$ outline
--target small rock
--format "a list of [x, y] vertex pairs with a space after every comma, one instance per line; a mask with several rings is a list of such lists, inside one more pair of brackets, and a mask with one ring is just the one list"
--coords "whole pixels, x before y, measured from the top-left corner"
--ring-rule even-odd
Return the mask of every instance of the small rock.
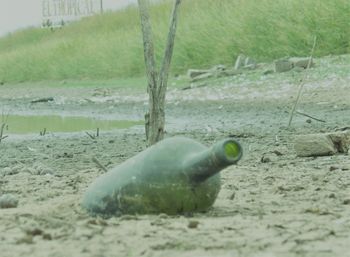
[[296, 152], [297, 156], [301, 157], [318, 156], [323, 156], [332, 155], [336, 153], [336, 150], [331, 139], [325, 134], [310, 134], [308, 135], [300, 135], [296, 137], [294, 145], [294, 148]]
[[297, 156], [301, 157], [320, 156], [324, 156], [333, 155], [337, 153], [342, 153], [346, 154], [349, 150], [350, 146], [350, 131], [337, 131], [337, 132], [314, 134], [302, 135], [296, 136], [294, 146]]
[[345, 130], [347, 131], [340, 131], [332, 133], [327, 133], [328, 137], [329, 136], [333, 143], [335, 148], [336, 148], [337, 152], [342, 153], [348, 153], [350, 149], [350, 130]]
[[308, 124], [312, 123], [312, 120], [310, 119], [308, 119], [307, 118], [306, 123], [310, 123]]
[[29, 235], [26, 235], [21, 238], [20, 238], [15, 242], [18, 244], [33, 244], [33, 236]]
[[350, 199], [345, 199], [343, 202], [344, 205], [350, 205]]
[[23, 167], [19, 165], [17, 165], [12, 168], [8, 167], [3, 168], [0, 173], [0, 175], [4, 176], [13, 175], [20, 173], [20, 171], [21, 171]]
[[52, 235], [48, 233], [44, 233], [42, 236], [43, 239], [46, 240], [52, 240]]
[[267, 163], [271, 162], [271, 159], [269, 157], [263, 156], [261, 158], [261, 162], [263, 163]]
[[18, 200], [14, 195], [10, 194], [5, 194], [0, 197], [0, 208], [16, 208], [18, 205]]
[[100, 96], [104, 97], [111, 96], [111, 91], [110, 89], [102, 88], [96, 88], [93, 93], [92, 96]]
[[274, 150], [273, 153], [278, 156], [282, 156], [283, 154], [283, 153], [277, 150]]
[[55, 158], [73, 158], [74, 154], [72, 153], [65, 152], [62, 154], [57, 154], [56, 153]]
[[164, 213], [162, 213], [158, 215], [158, 218], [162, 219], [166, 219], [170, 217], [166, 214]]
[[299, 66], [293, 68], [294, 73], [295, 72], [298, 72], [299, 73], [304, 71], [305, 69], [301, 67], [297, 67]]
[[163, 226], [169, 223], [170, 222], [165, 219], [159, 218], [157, 218], [149, 223], [153, 226]]
[[328, 196], [328, 197], [333, 199], [337, 197], [336, 196], [335, 193], [330, 193]]
[[274, 70], [272, 69], [268, 69], [264, 71], [263, 74], [263, 75], [267, 75], [275, 73], [274, 72]]
[[24, 229], [24, 230], [27, 235], [30, 235], [34, 237], [35, 236], [41, 235], [43, 234], [43, 230], [40, 228], [35, 224], [29, 224], [31, 225], [27, 225]]
[[2, 169], [1, 172], [1, 176], [11, 175], [12, 170], [10, 169], [12, 168], [6, 167]]
[[[299, 67], [305, 69], [308, 67], [308, 62], [309, 64], [310, 58], [308, 57], [292, 57], [288, 59], [290, 60], [289, 61], [293, 64], [293, 67]], [[313, 61], [311, 61], [310, 66], [311, 68], [314, 64]]]
[[193, 229], [198, 227], [199, 223], [199, 221], [195, 220], [190, 220], [188, 224], [188, 228]]
[[276, 72], [280, 73], [289, 71], [293, 69], [293, 63], [287, 59], [279, 59], [281, 60], [276, 60], [275, 63], [275, 72]]
[[94, 218], [96, 219], [91, 219], [87, 221], [87, 224], [92, 225], [103, 226], [107, 226], [108, 224], [104, 219], [100, 218]]

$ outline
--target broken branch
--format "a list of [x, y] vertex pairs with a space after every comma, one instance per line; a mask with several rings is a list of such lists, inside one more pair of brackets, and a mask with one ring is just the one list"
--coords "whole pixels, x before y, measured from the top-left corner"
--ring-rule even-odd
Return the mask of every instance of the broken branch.
[[325, 123], [327, 121], [317, 118], [316, 118], [312, 116], [305, 113], [303, 113], [299, 111], [295, 112], [300, 115], [302, 115], [317, 121]]

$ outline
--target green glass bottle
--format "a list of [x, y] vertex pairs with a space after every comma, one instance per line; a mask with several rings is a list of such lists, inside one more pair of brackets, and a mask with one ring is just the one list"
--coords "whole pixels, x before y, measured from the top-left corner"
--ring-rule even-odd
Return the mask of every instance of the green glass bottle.
[[237, 163], [242, 155], [242, 149], [239, 143], [231, 139], [225, 139], [218, 142], [209, 148], [194, 140], [182, 137], [173, 137], [159, 142], [102, 175], [93, 182], [83, 197], [82, 206], [92, 214], [96, 214], [108, 216], [112, 215], [157, 213], [178, 214], [204, 211], [212, 206], [220, 190], [220, 180], [219, 171], [230, 165]]

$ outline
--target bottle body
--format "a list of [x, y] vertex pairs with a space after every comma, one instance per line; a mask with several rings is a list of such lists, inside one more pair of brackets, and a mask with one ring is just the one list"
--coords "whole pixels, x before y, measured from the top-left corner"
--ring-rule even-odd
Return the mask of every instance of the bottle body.
[[101, 176], [90, 186], [85, 195], [82, 204], [89, 212], [97, 214], [108, 215], [157, 213], [178, 214], [199, 211], [205, 211], [213, 204], [220, 190], [220, 177], [218, 172], [229, 164], [222, 165], [217, 163], [218, 161], [213, 155], [212, 150], [193, 140], [180, 137], [166, 139], [147, 149]]

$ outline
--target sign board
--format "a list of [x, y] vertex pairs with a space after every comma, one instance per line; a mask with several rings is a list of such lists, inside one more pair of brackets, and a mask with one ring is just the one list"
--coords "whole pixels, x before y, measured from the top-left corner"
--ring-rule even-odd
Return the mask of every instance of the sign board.
[[103, 11], [102, 0], [42, 0], [42, 15], [43, 19], [42, 22], [42, 27], [60, 27], [65, 24], [78, 19], [85, 16], [88, 16], [100, 13]]

